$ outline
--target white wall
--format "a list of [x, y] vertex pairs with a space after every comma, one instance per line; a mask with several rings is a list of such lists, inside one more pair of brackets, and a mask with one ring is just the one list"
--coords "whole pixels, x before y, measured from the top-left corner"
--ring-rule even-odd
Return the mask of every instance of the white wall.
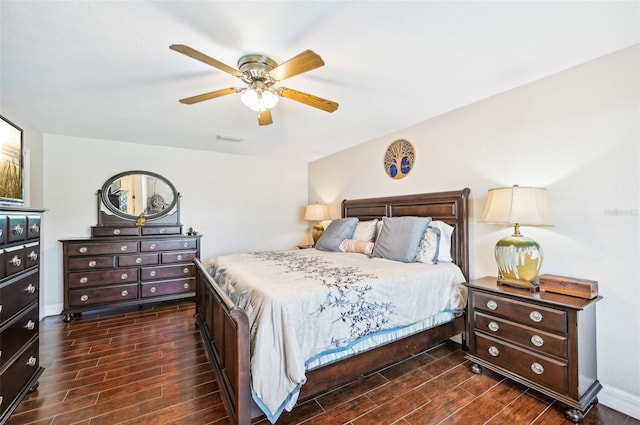
[[112, 176], [126, 170], [144, 170], [157, 173], [170, 180], [181, 194], [181, 220], [185, 231], [190, 227], [202, 234], [201, 255], [204, 262], [215, 255], [249, 250], [292, 249], [298, 244], [308, 242], [308, 223], [302, 220], [304, 209], [307, 203], [307, 164], [302, 162], [263, 159], [200, 151], [155, 147], [146, 145], [57, 135], [44, 134], [44, 204], [48, 211], [46, 215], [46, 230], [43, 234], [42, 246], [45, 276], [43, 285], [44, 299], [42, 311], [46, 315], [60, 314], [63, 304], [62, 248], [59, 239], [90, 236], [90, 227], [97, 223], [96, 191]]
[[[471, 278], [496, 274], [493, 248], [497, 240], [510, 233], [510, 229], [478, 222], [489, 188], [516, 184], [547, 187], [555, 226], [546, 228], [522, 228], [522, 232], [538, 241], [544, 249], [545, 257], [541, 272], [597, 280], [603, 300], [597, 304], [598, 375], [604, 387], [598, 399], [604, 404], [640, 419], [640, 275], [639, 271], [640, 117], [640, 49], [638, 45], [429, 120], [316, 161], [309, 165], [309, 200], [331, 203], [333, 216], [339, 216], [339, 203], [342, 199], [406, 194], [458, 189], [468, 186], [471, 190], [470, 225]], [[414, 170], [402, 180], [393, 180], [386, 175], [382, 165], [384, 152], [389, 144], [397, 138], [409, 139], [417, 150]]]

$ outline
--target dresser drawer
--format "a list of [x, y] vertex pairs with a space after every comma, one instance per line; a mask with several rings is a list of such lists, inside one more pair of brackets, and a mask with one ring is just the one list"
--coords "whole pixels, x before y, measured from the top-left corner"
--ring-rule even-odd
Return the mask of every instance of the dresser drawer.
[[12, 320], [0, 335], [0, 369], [27, 343], [38, 334], [39, 324], [39, 316], [37, 303], [33, 303], [31, 307], [20, 315]]
[[134, 268], [127, 269], [120, 269], [104, 271], [91, 271], [68, 273], [68, 286], [71, 288], [82, 288], [91, 286], [108, 285], [137, 282], [138, 278], [138, 270]]
[[189, 278], [187, 279], [180, 279], [156, 282], [152, 282], [142, 283], [141, 288], [141, 297], [151, 297], [172, 294], [176, 294], [195, 291], [195, 278]]
[[4, 276], [9, 276], [13, 274], [17, 273], [25, 269], [24, 250], [24, 245], [5, 248], [3, 265], [4, 271]]
[[0, 244], [4, 244], [7, 242], [8, 224], [8, 219], [6, 215], [2, 214], [1, 216], [0, 214]]
[[40, 232], [41, 220], [40, 216], [35, 215], [28, 215], [26, 218], [27, 222], [27, 226], [26, 239], [38, 239], [40, 236]]
[[26, 263], [24, 268], [28, 268], [39, 265], [40, 253], [40, 246], [38, 242], [32, 242], [25, 245], [24, 250], [25, 260]]
[[121, 267], [133, 266], [142, 265], [151, 265], [158, 264], [158, 254], [139, 254], [135, 255], [122, 255], [118, 256], [118, 266]]
[[149, 226], [142, 228], [142, 235], [177, 235], [181, 234], [181, 226]]
[[183, 277], [195, 277], [195, 264], [181, 264], [183, 265], [162, 266], [141, 268], [141, 280], [143, 281]]
[[128, 300], [134, 300], [138, 298], [137, 290], [138, 286], [136, 282], [135, 284], [119, 285], [70, 290], [68, 296], [70, 306], [77, 307]]
[[197, 243], [196, 239], [187, 239], [183, 240], [165, 240], [145, 241], [141, 242], [141, 251], [152, 251], [181, 250], [196, 249]]
[[563, 394], [568, 394], [568, 368], [566, 362], [557, 361], [548, 357], [536, 354], [505, 342], [485, 336], [481, 334], [475, 334], [476, 352], [476, 356], [481, 358], [533, 382]]
[[38, 299], [39, 279], [39, 270], [35, 268], [22, 275], [6, 282], [3, 282], [0, 288], [0, 323], [2, 323], [27, 306]]
[[565, 311], [536, 305], [477, 291], [473, 291], [473, 305], [474, 309], [488, 312], [489, 314], [499, 316], [508, 320], [541, 329], [545, 329], [554, 332], [563, 333], [567, 333], [567, 319]]
[[197, 256], [197, 251], [185, 251], [183, 252], [165, 252], [161, 254], [161, 260], [163, 264], [175, 263], [184, 262], [192, 262]]
[[539, 351], [543, 354], [547, 354], [562, 358], [567, 360], [567, 337], [553, 334], [491, 316], [478, 312], [474, 312], [474, 324], [477, 331], [489, 334], [497, 338], [509, 341], [520, 345], [525, 348]]
[[84, 256], [82, 257], [73, 257], [69, 258], [68, 263], [68, 269], [69, 271], [113, 268], [115, 263], [115, 256]]
[[7, 220], [8, 242], [13, 242], [22, 241], [26, 239], [27, 233], [27, 217], [24, 215], [8, 215]]
[[139, 236], [140, 232], [138, 227], [103, 227], [97, 226], [92, 228], [92, 235], [96, 237], [121, 236]]
[[0, 377], [0, 398], [2, 402], [0, 409], [3, 414], [9, 408], [11, 403], [22, 390], [26, 382], [30, 380], [38, 370], [39, 366], [39, 352], [38, 354], [39, 342], [37, 337], [20, 356], [20, 357], [5, 370]]
[[135, 241], [123, 241], [121, 242], [96, 242], [70, 243], [68, 246], [68, 253], [73, 256], [80, 255], [118, 254], [138, 252], [138, 243]]

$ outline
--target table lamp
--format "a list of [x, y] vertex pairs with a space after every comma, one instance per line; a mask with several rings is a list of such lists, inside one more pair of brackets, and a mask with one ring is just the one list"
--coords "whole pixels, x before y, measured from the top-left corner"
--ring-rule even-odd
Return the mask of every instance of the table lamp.
[[328, 206], [316, 203], [307, 205], [304, 217], [304, 220], [315, 221], [317, 222], [313, 225], [312, 236], [315, 245], [322, 235], [324, 231], [324, 227], [320, 223], [321, 221], [326, 220], [330, 218]]
[[497, 242], [494, 252], [498, 270], [498, 283], [534, 290], [538, 287], [537, 277], [543, 260], [543, 252], [539, 244], [532, 239], [522, 235], [519, 229], [520, 225], [529, 226], [543, 226], [551, 224], [548, 206], [546, 188], [522, 187], [515, 185], [511, 187], [489, 189], [487, 201], [481, 222], [514, 225], [514, 234], [503, 238]]

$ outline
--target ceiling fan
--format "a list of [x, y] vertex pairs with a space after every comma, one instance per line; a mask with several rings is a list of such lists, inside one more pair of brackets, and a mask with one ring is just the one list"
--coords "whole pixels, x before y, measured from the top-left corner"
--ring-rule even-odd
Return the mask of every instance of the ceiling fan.
[[178, 52], [212, 66], [242, 80], [248, 86], [241, 88], [226, 88], [186, 98], [180, 99], [182, 104], [191, 104], [235, 93], [242, 93], [242, 101], [257, 113], [259, 125], [268, 125], [273, 123], [270, 109], [277, 103], [280, 96], [329, 112], [334, 112], [338, 107], [338, 103], [285, 87], [274, 87], [278, 82], [309, 71], [324, 65], [322, 58], [312, 50], [306, 50], [283, 63], [279, 65], [269, 57], [258, 54], [251, 54], [243, 56], [238, 60], [238, 69], [231, 67], [188, 46], [180, 44], [171, 44], [170, 49]]

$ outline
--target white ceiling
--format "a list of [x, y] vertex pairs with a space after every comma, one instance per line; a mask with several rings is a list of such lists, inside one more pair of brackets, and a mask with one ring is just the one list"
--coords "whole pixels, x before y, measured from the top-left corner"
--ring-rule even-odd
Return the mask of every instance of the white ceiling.
[[[28, 1], [0, 0], [0, 111], [10, 111], [42, 132], [239, 154], [312, 160], [406, 127], [426, 119], [640, 42], [640, 2], [516, 1], [483, 2], [437, 1], [303, 1]], [[323, 57], [325, 66], [286, 80], [281, 85], [339, 102], [339, 109], [332, 114], [283, 98], [272, 112], [274, 125], [259, 127], [255, 113], [242, 104], [238, 93], [188, 106], [177, 99], [228, 87], [243, 87], [241, 80], [169, 49], [173, 43], [188, 45], [236, 69], [238, 57], [248, 53], [262, 53], [281, 63], [308, 48]], [[240, 137], [241, 144], [217, 140], [216, 135]]]

